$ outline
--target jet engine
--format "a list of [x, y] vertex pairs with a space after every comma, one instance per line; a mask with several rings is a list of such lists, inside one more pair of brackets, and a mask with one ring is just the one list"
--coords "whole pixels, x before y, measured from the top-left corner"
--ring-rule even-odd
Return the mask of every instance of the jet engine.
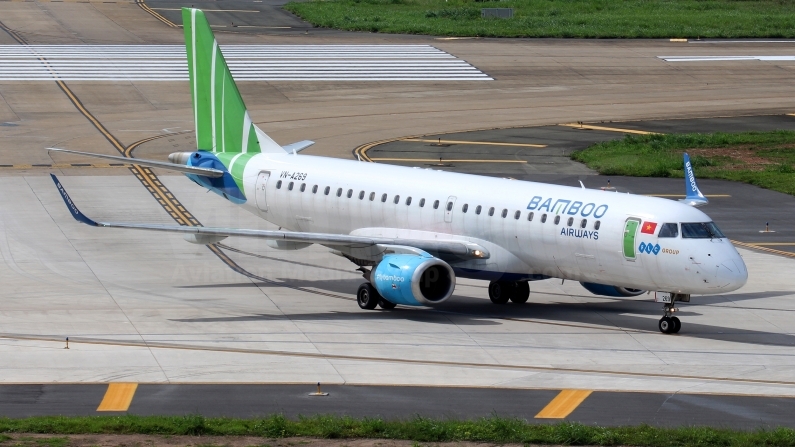
[[641, 295], [647, 291], [644, 290], [627, 288], [616, 286], [593, 283], [581, 282], [580, 284], [587, 290], [596, 295], [615, 297], [628, 297]]
[[398, 304], [418, 306], [423, 305], [431, 305], [443, 302], [451, 296], [455, 287], [455, 276], [451, 267], [441, 259], [430, 256], [424, 256], [412, 254], [394, 254], [386, 255], [370, 274], [370, 281], [382, 297], [393, 304]]

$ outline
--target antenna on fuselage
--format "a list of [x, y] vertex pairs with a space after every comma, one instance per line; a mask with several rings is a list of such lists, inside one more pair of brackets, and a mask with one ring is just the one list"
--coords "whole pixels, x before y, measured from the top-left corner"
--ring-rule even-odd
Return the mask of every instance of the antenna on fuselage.
[[582, 181], [580, 179], [579, 182], [581, 186], [582, 189], [586, 189]]

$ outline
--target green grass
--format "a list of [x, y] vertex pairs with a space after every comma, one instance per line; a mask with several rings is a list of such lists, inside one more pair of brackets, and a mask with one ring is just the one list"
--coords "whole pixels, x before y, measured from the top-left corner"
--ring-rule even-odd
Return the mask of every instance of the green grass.
[[746, 431], [697, 427], [670, 428], [657, 428], [648, 426], [605, 428], [565, 422], [553, 425], [530, 424], [522, 420], [493, 417], [469, 421], [437, 420], [419, 417], [402, 421], [385, 421], [381, 419], [355, 419], [346, 417], [320, 416], [291, 420], [279, 415], [262, 419], [205, 418], [200, 416], [172, 417], [155, 416], [37, 417], [22, 419], [0, 419], [0, 433], [76, 434], [129, 434], [170, 435], [255, 436], [267, 438], [303, 437], [324, 438], [358, 438], [410, 440], [418, 442], [451, 442], [462, 441], [504, 443], [664, 447], [684, 446], [719, 447], [749, 446], [795, 447], [795, 430], [783, 428], [768, 430]]
[[682, 153], [689, 152], [697, 178], [709, 178], [739, 181], [795, 196], [795, 132], [789, 131], [760, 132], [626, 136], [624, 139], [596, 144], [584, 150], [572, 154], [572, 158], [605, 175], [621, 175], [643, 177], [684, 177]]
[[[669, 38], [674, 37], [701, 38], [795, 38], [795, 9], [791, 0], [504, 0], [500, 1], [448, 0], [312, 0], [307, 2], [290, 2], [284, 7], [316, 26], [356, 31], [453, 36], [599, 38]], [[506, 7], [515, 9], [512, 19], [481, 18], [480, 8]]]

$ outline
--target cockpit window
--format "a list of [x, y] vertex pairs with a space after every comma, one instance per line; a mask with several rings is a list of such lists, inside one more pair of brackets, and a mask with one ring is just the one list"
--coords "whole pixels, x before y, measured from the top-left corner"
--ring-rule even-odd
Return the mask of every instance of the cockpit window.
[[682, 231], [682, 238], [699, 239], [726, 238], [723, 234], [713, 222], [707, 222], [705, 223], [681, 223]]
[[674, 238], [678, 237], [679, 231], [677, 223], [665, 223], [662, 224], [658, 234], [658, 238]]

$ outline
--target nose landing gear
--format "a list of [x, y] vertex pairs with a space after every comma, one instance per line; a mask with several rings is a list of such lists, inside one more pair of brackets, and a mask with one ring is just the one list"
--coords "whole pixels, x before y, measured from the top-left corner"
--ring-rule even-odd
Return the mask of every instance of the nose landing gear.
[[680, 320], [676, 317], [672, 317], [664, 316], [659, 320], [658, 325], [660, 331], [667, 334], [678, 333], [681, 328], [681, 324]]
[[681, 321], [676, 317], [672, 315], [679, 310], [674, 306], [677, 301], [682, 302], [690, 302], [690, 295], [688, 294], [677, 293], [655, 292], [655, 302], [663, 302], [663, 316], [658, 323], [658, 327], [661, 332], [667, 334], [674, 334], [679, 332], [682, 326]]

